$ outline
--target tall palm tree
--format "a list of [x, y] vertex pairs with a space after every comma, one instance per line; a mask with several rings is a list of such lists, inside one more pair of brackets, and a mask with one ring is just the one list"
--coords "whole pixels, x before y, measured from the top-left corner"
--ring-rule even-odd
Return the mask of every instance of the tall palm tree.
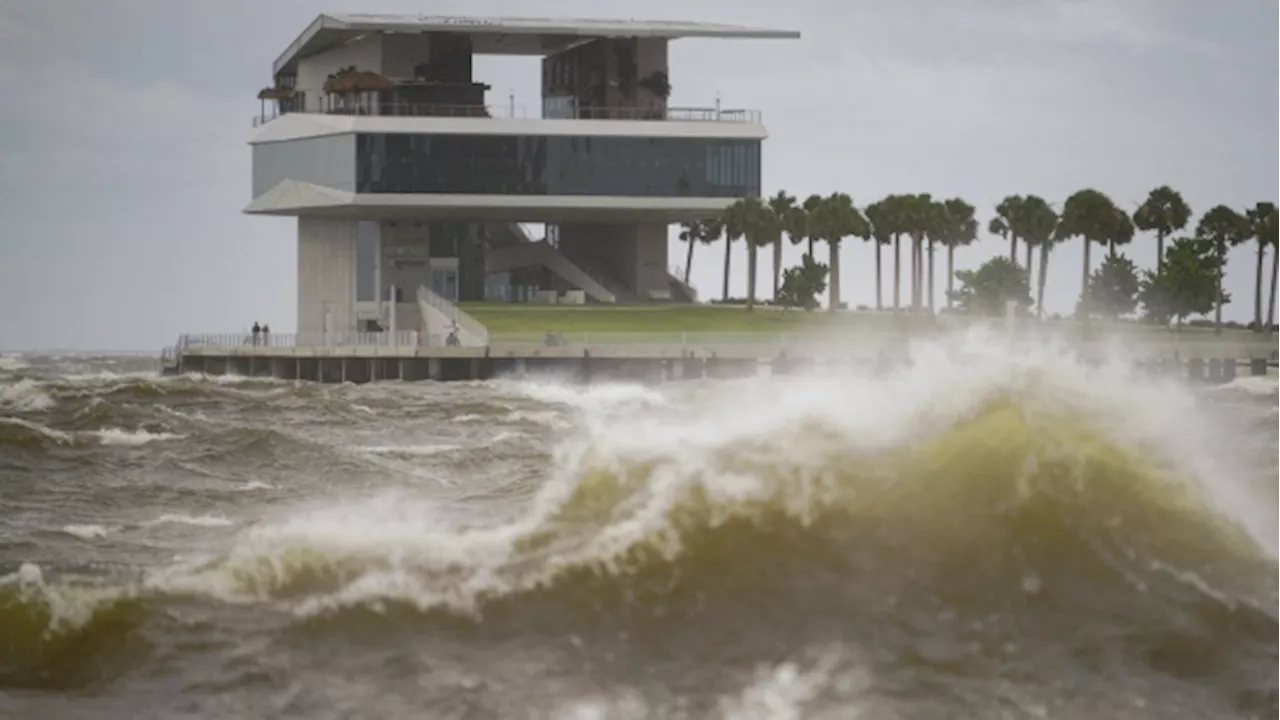
[[1087, 319], [1088, 313], [1084, 304], [1091, 270], [1090, 255], [1091, 245], [1095, 243], [1106, 243], [1119, 234], [1117, 227], [1120, 212], [1113, 201], [1105, 194], [1093, 189], [1084, 189], [1073, 194], [1065, 201], [1057, 237], [1064, 240], [1073, 237], [1081, 237], [1084, 242], [1082, 277], [1081, 306], [1084, 310], [1083, 317]]
[[[1261, 333], [1264, 329], [1263, 302], [1263, 277], [1264, 259], [1267, 247], [1277, 248], [1277, 206], [1272, 202], [1258, 202], [1254, 208], [1248, 210], [1246, 214], [1250, 227], [1250, 237], [1257, 242], [1257, 252], [1255, 306], [1255, 330]], [[1272, 286], [1274, 295], [1275, 273], [1273, 272]]]
[[725, 249], [722, 300], [726, 302], [730, 299], [730, 282], [731, 254], [733, 243], [743, 238], [745, 230], [742, 224], [742, 215], [740, 210], [735, 211], [738, 202], [736, 202], [725, 210], [720, 219], [720, 224], [723, 229]]
[[[791, 213], [796, 209], [795, 202], [796, 198], [787, 194], [784, 190], [779, 190], [768, 202], [768, 206], [782, 225], [782, 231], [787, 231], [791, 228], [788, 220]], [[783, 245], [780, 231], [777, 242], [772, 243], [773, 251], [773, 297], [777, 299], [780, 286], [783, 260]]]
[[911, 238], [911, 282], [911, 310], [918, 313], [923, 303], [923, 253], [925, 240], [933, 230], [937, 221], [936, 210], [930, 193], [902, 196], [901, 205], [903, 223], [902, 227]]
[[1249, 221], [1243, 215], [1224, 205], [1219, 205], [1210, 209], [1199, 221], [1196, 232], [1198, 238], [1211, 243], [1218, 261], [1217, 285], [1214, 322], [1215, 334], [1221, 334], [1222, 302], [1222, 290], [1226, 261], [1229, 248], [1240, 244], [1249, 238], [1250, 230]]
[[1117, 208], [1117, 217], [1111, 233], [1108, 239], [1108, 243], [1109, 255], [1114, 258], [1116, 255], [1116, 247], [1119, 245], [1127, 245], [1132, 241], [1135, 230], [1134, 225], [1130, 219], [1129, 215], [1121, 209]]
[[872, 239], [875, 249], [875, 274], [876, 310], [883, 310], [882, 289], [882, 246], [891, 244], [893, 239], [890, 218], [891, 208], [887, 207], [884, 199], [868, 205], [863, 212], [872, 231]]
[[890, 238], [893, 248], [893, 307], [896, 313], [901, 307], [900, 296], [901, 285], [900, 238], [906, 231], [904, 212], [904, 201], [907, 196], [892, 194], [875, 203], [879, 208], [880, 222], [878, 226], [885, 235]]
[[865, 239], [870, 236], [870, 226], [854, 204], [852, 198], [844, 193], [833, 193], [821, 201], [811, 215], [811, 221], [818, 236], [828, 243], [830, 255], [829, 263], [830, 271], [830, 295], [829, 310], [834, 311], [840, 307], [840, 245], [844, 237], [853, 236]]
[[1040, 251], [1036, 296], [1037, 317], [1042, 319], [1044, 312], [1043, 301], [1046, 284], [1048, 263], [1052, 247], [1057, 240], [1058, 220], [1057, 214], [1043, 198], [1035, 195], [1029, 195], [1024, 198], [1020, 213], [1020, 234], [1027, 246], [1027, 271], [1030, 278], [1032, 259], [1032, 249], [1038, 247]]
[[722, 232], [722, 225], [720, 219], [712, 218], [682, 224], [679, 239], [688, 243], [686, 261], [684, 271], [684, 283], [687, 287], [690, 282], [691, 269], [695, 245], [699, 243], [704, 244], [710, 244], [718, 240]]
[[747, 311], [753, 311], [756, 300], [756, 277], [758, 266], [758, 248], [780, 242], [781, 223], [773, 210], [758, 197], [750, 196], [738, 199], [725, 212], [725, 225], [745, 236], [748, 252], [747, 298]]
[[1133, 222], [1137, 229], [1147, 232], [1155, 231], [1157, 238], [1157, 255], [1156, 274], [1159, 275], [1162, 270], [1164, 259], [1164, 242], [1168, 236], [1185, 228], [1191, 217], [1191, 209], [1179, 193], [1168, 186], [1161, 186], [1152, 190], [1145, 201], [1133, 214]]
[[989, 221], [988, 232], [1010, 240], [1010, 259], [1015, 265], [1017, 261], [1018, 223], [1019, 210], [1023, 202], [1023, 197], [1019, 195], [1008, 195], [995, 208], [996, 215]]
[[977, 240], [978, 222], [974, 216], [975, 208], [960, 198], [953, 198], [943, 202], [939, 231], [939, 239], [947, 250], [947, 282], [946, 286], [947, 308], [952, 308], [952, 296], [954, 289], [954, 254], [957, 247], [970, 245]]

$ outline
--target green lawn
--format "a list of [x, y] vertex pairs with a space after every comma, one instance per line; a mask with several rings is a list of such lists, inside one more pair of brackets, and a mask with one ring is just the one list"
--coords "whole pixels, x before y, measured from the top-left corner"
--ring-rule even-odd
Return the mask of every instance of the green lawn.
[[701, 305], [607, 306], [603, 305], [557, 306], [491, 303], [464, 303], [460, 306], [494, 333], [589, 332], [622, 332], [626, 333], [671, 332], [777, 333], [806, 328], [894, 323], [903, 319], [869, 314], [783, 311], [761, 307], [749, 313], [740, 307]]
[[[934, 321], [930, 317], [899, 314], [866, 312], [784, 311], [775, 308], [759, 307], [749, 313], [742, 307], [704, 305], [661, 305], [617, 306], [604, 305], [560, 306], [496, 303], [462, 303], [461, 307], [496, 334], [560, 332], [565, 333], [601, 332], [635, 333], [713, 332], [736, 333], [779, 333], [821, 328], [897, 330], [933, 327]], [[1132, 323], [1112, 327], [1097, 322], [1092, 328], [1101, 332], [1116, 327], [1127, 333], [1164, 333], [1168, 330]], [[1184, 328], [1180, 337], [1187, 340], [1211, 340], [1215, 337], [1211, 330], [1204, 328]], [[1246, 331], [1227, 329], [1219, 339], [1228, 340], [1257, 339], [1256, 335]], [[1045, 324], [1074, 330], [1080, 328], [1073, 320]]]

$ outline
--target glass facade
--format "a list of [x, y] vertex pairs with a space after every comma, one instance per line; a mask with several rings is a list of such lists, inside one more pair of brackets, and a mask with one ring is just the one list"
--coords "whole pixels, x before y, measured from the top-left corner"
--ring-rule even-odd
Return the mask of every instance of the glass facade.
[[570, 195], [668, 197], [726, 197], [758, 196], [760, 191], [760, 141], [755, 139], [588, 136], [535, 136], [411, 134], [357, 134], [356, 139], [356, 190], [361, 193], [416, 193], [506, 195]]

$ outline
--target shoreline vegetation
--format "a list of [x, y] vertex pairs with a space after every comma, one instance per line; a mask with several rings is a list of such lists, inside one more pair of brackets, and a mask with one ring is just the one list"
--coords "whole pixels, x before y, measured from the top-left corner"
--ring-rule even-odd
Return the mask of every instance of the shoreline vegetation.
[[[885, 323], [930, 326], [936, 315], [1000, 316], [1012, 301], [1022, 314], [1047, 322], [1102, 323], [1131, 328], [1190, 330], [1186, 325], [1205, 325], [1191, 318], [1213, 314], [1212, 333], [1242, 328], [1258, 333], [1274, 333], [1277, 273], [1277, 205], [1262, 201], [1242, 213], [1222, 204], [1211, 208], [1191, 227], [1193, 212], [1177, 191], [1162, 185], [1130, 214], [1121, 209], [1105, 194], [1095, 189], [1078, 190], [1058, 207], [1035, 195], [1003, 197], [986, 226], [987, 233], [1009, 240], [1009, 253], [991, 258], [975, 270], [954, 270], [955, 252], [977, 241], [980, 225], [973, 206], [959, 198], [936, 200], [929, 194], [893, 194], [860, 208], [848, 194], [812, 195], [801, 201], [782, 190], [770, 198], [741, 197], [719, 216], [684, 224], [679, 237], [687, 246], [683, 278], [687, 284], [697, 246], [723, 243], [725, 260], [721, 298], [711, 305], [643, 307], [515, 306], [464, 302], [463, 307], [494, 332], [583, 331], [652, 332], [694, 331], [779, 332], [779, 325], [834, 324], [852, 327]], [[761, 302], [755, 272], [762, 248], [772, 254], [772, 306], [819, 310], [818, 296], [830, 288], [826, 311], [843, 310], [839, 247], [854, 238], [874, 246], [875, 305], [860, 312], [832, 313], [827, 321], [808, 317], [817, 313], [794, 312], [753, 319]], [[1080, 297], [1071, 319], [1046, 318], [1042, 307], [1052, 249], [1068, 242], [1084, 242]], [[1247, 243], [1257, 245], [1253, 322], [1246, 324], [1222, 322], [1222, 306], [1232, 300], [1222, 287], [1228, 248]], [[747, 294], [736, 314], [728, 313], [732, 244], [742, 241], [748, 248]], [[1145, 232], [1157, 261], [1154, 271], [1139, 270], [1123, 251]], [[783, 242], [806, 247], [799, 266], [782, 267]], [[1268, 253], [1271, 259], [1270, 295], [1265, 295], [1264, 267]], [[944, 262], [944, 288], [936, 288], [934, 267]], [[1106, 254], [1099, 268], [1089, 259], [1094, 245]]]

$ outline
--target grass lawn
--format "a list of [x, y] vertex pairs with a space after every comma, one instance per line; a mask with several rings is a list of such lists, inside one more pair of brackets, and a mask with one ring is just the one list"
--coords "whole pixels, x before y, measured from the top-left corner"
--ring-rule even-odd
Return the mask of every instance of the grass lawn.
[[[775, 309], [759, 307], [750, 314], [740, 307], [701, 305], [608, 306], [604, 305], [560, 306], [494, 303], [462, 303], [461, 307], [494, 333], [591, 332], [691, 332], [776, 333], [808, 327], [825, 327], [833, 325], [847, 325], [854, 314], [792, 311], [784, 313]], [[865, 316], [859, 324], [867, 324]]]
[[[779, 333], [824, 328], [894, 330], [930, 327], [933, 323], [930, 317], [887, 313], [866, 312], [786, 311], [761, 305], [749, 314], [743, 307], [706, 305], [646, 305], [624, 306], [600, 305], [566, 306], [496, 303], [462, 303], [461, 307], [495, 334], [521, 333], [538, 334], [549, 332], [569, 333], [602, 332], [635, 333], [713, 332], [736, 333]], [[1179, 335], [1180, 340], [1261, 340], [1259, 336], [1244, 330], [1225, 329], [1222, 335], [1216, 339], [1211, 329], [1187, 327]], [[1115, 326], [1127, 333], [1172, 333], [1165, 329], [1132, 323], [1114, 326], [1098, 323], [1091, 327], [1104, 332]], [[1073, 321], [1046, 324], [1072, 330], [1081, 327]]]

